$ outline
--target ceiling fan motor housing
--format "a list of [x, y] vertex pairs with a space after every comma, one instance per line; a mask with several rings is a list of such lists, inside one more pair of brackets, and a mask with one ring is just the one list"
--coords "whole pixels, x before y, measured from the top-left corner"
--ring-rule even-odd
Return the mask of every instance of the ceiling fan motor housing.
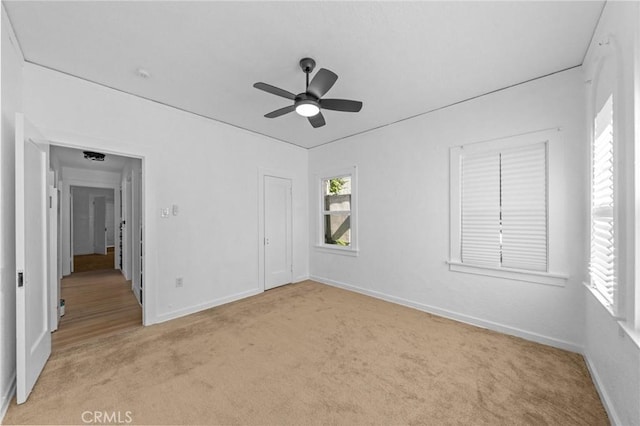
[[300, 60], [300, 66], [305, 73], [307, 74], [311, 73], [314, 69], [316, 64], [314, 59], [310, 58], [304, 58]]

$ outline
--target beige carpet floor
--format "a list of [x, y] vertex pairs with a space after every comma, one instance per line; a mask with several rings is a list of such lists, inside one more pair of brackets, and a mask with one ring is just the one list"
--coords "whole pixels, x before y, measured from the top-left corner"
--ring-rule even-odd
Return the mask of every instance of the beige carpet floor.
[[82, 424], [84, 412], [119, 413], [121, 422], [130, 418], [134, 424], [351, 424], [604, 425], [609, 422], [585, 365], [580, 355], [448, 320], [344, 290], [308, 281], [268, 291], [264, 294], [165, 323], [132, 331], [54, 353], [26, 405], [11, 405], [5, 419], [5, 424]]

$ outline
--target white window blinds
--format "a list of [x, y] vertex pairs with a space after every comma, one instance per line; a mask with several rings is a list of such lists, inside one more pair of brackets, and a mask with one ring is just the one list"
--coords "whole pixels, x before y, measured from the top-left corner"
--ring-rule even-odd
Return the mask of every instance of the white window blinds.
[[501, 155], [501, 197], [502, 229], [502, 266], [508, 268], [541, 271], [547, 271], [547, 187], [546, 164], [546, 143], [538, 143], [518, 149], [505, 151]]
[[591, 220], [591, 244], [590, 267], [591, 283], [607, 302], [614, 306], [614, 295], [616, 283], [615, 256], [614, 191], [614, 154], [613, 131], [613, 103], [611, 95], [595, 118], [595, 134], [592, 155], [592, 197]]
[[461, 263], [472, 265], [547, 272], [547, 192], [546, 141], [515, 148], [507, 149], [500, 152], [483, 152], [462, 156], [461, 196]]
[[500, 169], [499, 165], [500, 159], [499, 152], [463, 156], [462, 165], [461, 233], [461, 259], [463, 263], [495, 267], [499, 266], [500, 256]]

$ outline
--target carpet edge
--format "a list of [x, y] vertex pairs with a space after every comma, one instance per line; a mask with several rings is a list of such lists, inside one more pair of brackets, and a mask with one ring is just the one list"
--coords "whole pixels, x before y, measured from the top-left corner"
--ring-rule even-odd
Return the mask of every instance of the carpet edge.
[[517, 328], [471, 316], [395, 296], [322, 277], [311, 275], [310, 279], [318, 282], [358, 293], [432, 314], [477, 327], [483, 328], [542, 344], [580, 354], [584, 354], [584, 348], [579, 344], [550, 337]]

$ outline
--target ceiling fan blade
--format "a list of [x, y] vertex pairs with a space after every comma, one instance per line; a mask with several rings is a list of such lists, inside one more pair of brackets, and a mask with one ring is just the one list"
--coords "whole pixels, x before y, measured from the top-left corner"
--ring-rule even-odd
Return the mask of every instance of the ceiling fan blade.
[[308, 117], [308, 119], [311, 125], [315, 128], [317, 128], [325, 125], [326, 123], [322, 113], [319, 112], [319, 113], [314, 116]]
[[312, 79], [307, 88], [307, 92], [313, 95], [318, 98], [320, 98], [328, 92], [335, 83], [338, 77], [335, 73], [326, 69], [321, 68]]
[[280, 96], [291, 100], [295, 100], [296, 96], [292, 93], [285, 90], [262, 82], [258, 82], [252, 86], [256, 88], [278, 96]]
[[321, 99], [319, 102], [321, 108], [331, 110], [347, 112], [359, 112], [363, 106], [362, 102], [358, 101], [339, 99]]
[[295, 110], [295, 105], [292, 105], [285, 107], [271, 112], [265, 115], [266, 118], [275, 118], [283, 115], [293, 111]]

